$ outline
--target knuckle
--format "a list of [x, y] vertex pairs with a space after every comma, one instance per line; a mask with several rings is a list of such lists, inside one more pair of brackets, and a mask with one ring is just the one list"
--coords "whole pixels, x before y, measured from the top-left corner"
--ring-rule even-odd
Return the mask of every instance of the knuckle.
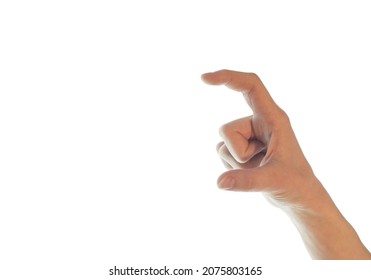
[[261, 79], [259, 77], [255, 72], [252, 72], [248, 74], [250, 75], [252, 79], [259, 80]]
[[248, 156], [244, 154], [237, 154], [235, 155], [235, 159], [238, 163], [242, 164], [247, 162], [248, 160]]
[[229, 70], [227, 69], [222, 69], [217, 72], [224, 73], [229, 72]]
[[254, 184], [254, 179], [251, 173], [246, 172], [243, 177], [243, 188], [246, 190], [251, 190], [249, 189], [253, 188]]
[[231, 132], [231, 127], [230, 123], [229, 123], [222, 125], [219, 129], [219, 133], [221, 137], [225, 138], [229, 137], [228, 136]]
[[278, 123], [282, 124], [286, 124], [290, 123], [290, 119], [288, 115], [283, 109], [279, 108], [279, 110], [278, 110], [276, 119]]
[[277, 127], [277, 128], [286, 126], [290, 124], [290, 119], [288, 115], [285, 111], [278, 107], [276, 107], [278, 108], [271, 112], [271, 114], [266, 120], [269, 125], [273, 127]]
[[216, 146], [216, 150], [219, 151], [222, 147], [224, 144], [224, 142], [219, 142]]
[[222, 146], [218, 151], [219, 158], [220, 157], [223, 159], [227, 159], [227, 150], [225, 146]]
[[255, 84], [262, 83], [260, 78], [257, 73], [251, 72], [253, 73], [249, 73], [250, 77], [253, 82], [253, 84]]

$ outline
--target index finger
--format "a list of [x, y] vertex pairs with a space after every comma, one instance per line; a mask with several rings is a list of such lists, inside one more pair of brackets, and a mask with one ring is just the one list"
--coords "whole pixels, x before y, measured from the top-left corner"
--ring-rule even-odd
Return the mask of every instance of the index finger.
[[224, 85], [236, 91], [243, 93], [245, 99], [255, 114], [270, 115], [275, 111], [277, 111], [278, 107], [263, 84], [260, 79], [256, 74], [252, 73], [247, 73], [228, 70], [220, 70], [215, 72], [203, 74], [202, 77], [203, 81], [211, 85]]

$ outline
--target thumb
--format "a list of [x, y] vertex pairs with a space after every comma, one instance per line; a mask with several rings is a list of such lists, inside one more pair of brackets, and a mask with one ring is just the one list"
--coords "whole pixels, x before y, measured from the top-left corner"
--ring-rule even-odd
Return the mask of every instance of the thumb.
[[261, 167], [250, 169], [237, 169], [228, 171], [222, 174], [218, 179], [217, 183], [219, 188], [227, 190], [256, 192], [272, 190], [275, 184], [274, 175], [268, 167]]

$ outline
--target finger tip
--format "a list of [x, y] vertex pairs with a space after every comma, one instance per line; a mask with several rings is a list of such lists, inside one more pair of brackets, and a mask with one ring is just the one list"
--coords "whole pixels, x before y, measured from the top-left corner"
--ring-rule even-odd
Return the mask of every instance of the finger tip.
[[212, 72], [208, 72], [201, 75], [201, 77], [202, 81], [206, 83], [209, 83], [210, 81], [209, 82], [210, 76], [214, 73]]
[[220, 178], [219, 178], [217, 183], [219, 188], [226, 190], [230, 190], [234, 188], [236, 184], [236, 179], [231, 176], [224, 176]]
[[210, 85], [222, 85], [226, 83], [230, 79], [229, 76], [229, 70], [223, 69], [224, 70], [220, 70], [212, 72], [208, 72], [201, 75], [201, 79], [206, 83]]

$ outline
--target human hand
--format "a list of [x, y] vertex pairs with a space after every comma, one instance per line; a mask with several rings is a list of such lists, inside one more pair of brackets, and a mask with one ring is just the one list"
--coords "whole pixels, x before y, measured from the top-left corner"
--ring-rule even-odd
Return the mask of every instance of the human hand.
[[254, 74], [225, 70], [215, 72], [202, 75], [202, 80], [211, 85], [224, 85], [243, 94], [244, 98], [253, 111], [253, 116], [242, 118], [223, 125], [220, 129], [220, 133], [224, 141], [217, 145], [219, 155], [226, 167], [231, 170], [222, 174], [218, 180], [219, 188], [237, 191], [262, 191], [272, 203], [284, 209], [307, 209], [317, 206], [320, 193], [326, 197], [324, 189], [315, 176], [300, 147], [291, 126], [287, 115], [274, 101], [257, 75]]
[[213, 85], [225, 85], [234, 90], [241, 92], [254, 112], [252, 116], [236, 120], [221, 126], [220, 133], [224, 141], [218, 144], [217, 149], [223, 162], [229, 170], [221, 175], [218, 180], [219, 188], [237, 191], [254, 191], [263, 192], [268, 200], [286, 212], [291, 218], [301, 235], [310, 255], [316, 259], [371, 259], [371, 255], [361, 241], [353, 228], [342, 215], [325, 189], [314, 174], [299, 145], [287, 115], [274, 101], [257, 75], [226, 70], [222, 70], [212, 73], [203, 74], [202, 79], [207, 83]]

